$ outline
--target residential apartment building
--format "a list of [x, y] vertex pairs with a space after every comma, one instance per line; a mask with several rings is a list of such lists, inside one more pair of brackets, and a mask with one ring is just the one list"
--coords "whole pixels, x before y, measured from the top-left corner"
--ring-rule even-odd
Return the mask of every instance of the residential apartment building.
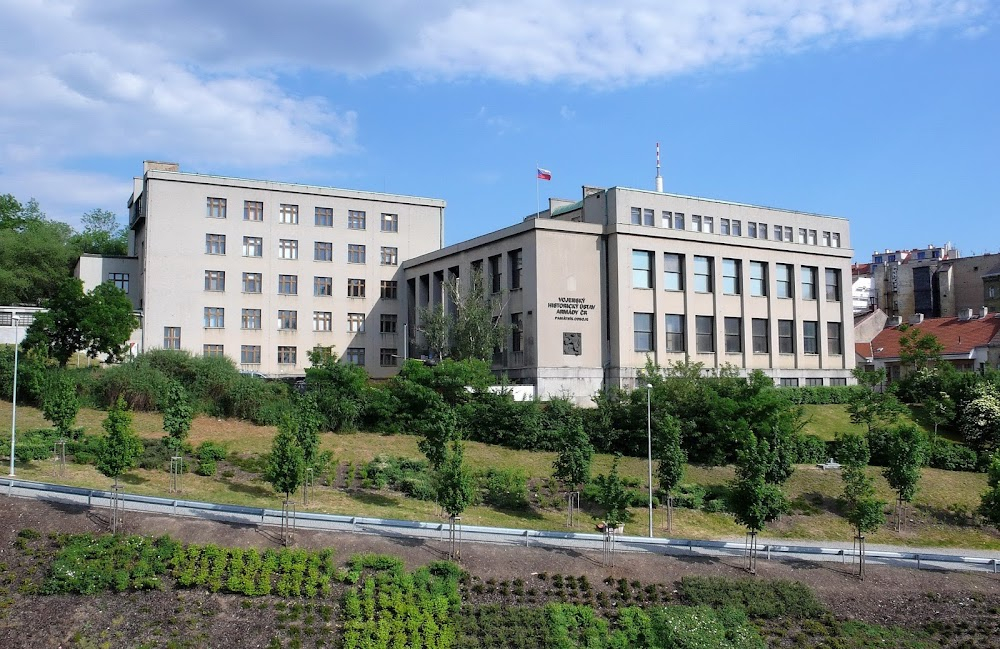
[[[637, 373], [649, 359], [663, 366], [676, 361], [702, 362], [708, 369], [732, 365], [744, 372], [761, 369], [781, 385], [846, 385], [854, 365], [852, 306], [846, 283], [851, 276], [849, 226], [845, 219], [636, 189], [585, 187], [580, 202], [551, 200], [549, 210], [512, 227], [420, 256], [404, 264], [410, 331], [419, 331], [421, 307], [453, 308], [443, 287], [451, 280], [468, 287], [471, 277], [482, 272], [488, 291], [499, 295], [502, 308], [496, 315], [512, 329], [505, 349], [496, 355], [494, 368], [516, 382], [535, 384], [539, 397], [568, 396], [581, 403], [606, 386], [634, 387]], [[413, 344], [418, 351], [423, 343], [418, 335]]]
[[128, 292], [141, 318], [137, 350], [157, 348], [184, 349], [196, 354], [230, 356], [240, 368], [270, 376], [300, 376], [309, 364], [307, 352], [317, 347], [332, 348], [347, 361], [361, 365], [375, 378], [394, 375], [403, 351], [404, 294], [400, 289], [402, 261], [440, 248], [443, 244], [443, 200], [257, 180], [248, 180], [181, 172], [177, 164], [146, 162], [129, 200], [130, 256], [125, 258], [82, 257], [76, 271], [88, 290], [101, 281], [113, 281]]

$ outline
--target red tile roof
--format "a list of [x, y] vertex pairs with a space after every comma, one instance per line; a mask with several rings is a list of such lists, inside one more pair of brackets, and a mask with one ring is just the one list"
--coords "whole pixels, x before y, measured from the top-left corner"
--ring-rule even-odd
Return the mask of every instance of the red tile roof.
[[[925, 319], [923, 323], [909, 326], [924, 332], [933, 334], [944, 347], [943, 355], [966, 355], [975, 348], [985, 346], [995, 339], [1000, 344], [1000, 314], [988, 314], [987, 317], [963, 321], [956, 318], [939, 318]], [[879, 359], [889, 359], [898, 358], [900, 350], [899, 340], [903, 333], [899, 327], [885, 328], [873, 340], [870, 345], [862, 343], [856, 345], [856, 352], [866, 357], [874, 356]]]

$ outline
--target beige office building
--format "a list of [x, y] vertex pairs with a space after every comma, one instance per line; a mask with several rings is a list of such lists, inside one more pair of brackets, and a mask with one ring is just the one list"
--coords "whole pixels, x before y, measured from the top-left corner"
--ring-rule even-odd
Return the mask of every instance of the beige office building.
[[129, 200], [130, 257], [121, 258], [83, 256], [76, 271], [88, 290], [101, 281], [112, 281], [127, 291], [141, 316], [142, 330], [136, 333], [136, 352], [156, 348], [184, 349], [196, 354], [229, 356], [244, 370], [271, 376], [301, 376], [309, 363], [308, 352], [315, 347], [332, 347], [347, 361], [362, 364], [374, 378], [394, 375], [403, 351], [404, 315], [401, 262], [443, 246], [444, 200], [180, 172], [177, 164], [146, 162]]
[[[503, 309], [496, 315], [511, 325], [512, 334], [493, 365], [518, 383], [535, 385], [538, 397], [567, 396], [582, 404], [606, 386], [634, 387], [637, 373], [649, 359], [663, 366], [676, 361], [702, 362], [707, 369], [732, 365], [744, 372], [760, 368], [780, 385], [843, 385], [850, 381], [854, 358], [850, 285], [852, 252], [846, 219], [635, 189], [584, 189], [580, 202], [552, 200], [548, 211], [503, 230], [413, 258], [404, 264], [410, 332], [419, 331], [422, 307], [450, 308], [445, 282], [457, 281], [467, 286], [476, 270], [483, 272], [487, 290], [499, 295]], [[416, 335], [410, 355], [427, 352], [420, 335]]]

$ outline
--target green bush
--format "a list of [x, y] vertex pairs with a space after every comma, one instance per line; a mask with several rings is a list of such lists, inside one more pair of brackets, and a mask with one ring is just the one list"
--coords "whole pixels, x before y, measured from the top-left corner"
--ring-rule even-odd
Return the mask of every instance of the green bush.
[[706, 576], [686, 576], [681, 579], [680, 590], [681, 599], [688, 605], [707, 605], [715, 608], [734, 607], [743, 611], [751, 618], [813, 618], [822, 614], [824, 609], [809, 588], [799, 582], [780, 580], [734, 579]]
[[198, 461], [198, 466], [195, 473], [204, 476], [213, 476], [216, 472], [217, 466], [217, 462], [223, 460], [227, 457], [227, 450], [223, 445], [210, 441], [205, 441], [199, 445], [195, 451]]
[[954, 443], [938, 438], [931, 446], [928, 456], [928, 465], [933, 468], [954, 471], [979, 471], [979, 458], [976, 451], [964, 445]]
[[42, 590], [46, 594], [72, 593], [77, 594], [93, 594], [108, 590], [120, 592], [131, 588], [140, 590], [160, 587], [159, 577], [167, 572], [170, 561], [181, 546], [165, 535], [154, 540], [138, 536], [80, 534], [60, 536], [57, 541], [59, 547]]
[[673, 502], [675, 506], [690, 509], [701, 510], [704, 505], [706, 492], [706, 488], [699, 484], [682, 484], [677, 487]]
[[828, 448], [826, 442], [814, 435], [806, 435], [798, 434], [793, 438], [794, 442], [794, 457], [793, 462], [799, 464], [813, 464], [825, 462], [830, 457]]
[[853, 395], [865, 388], [854, 385], [855, 386], [823, 386], [788, 388], [781, 388], [782, 394], [795, 404], [841, 404], [848, 403]]
[[477, 476], [477, 486], [480, 492], [482, 503], [492, 506], [507, 509], [522, 509], [528, 507], [527, 490], [527, 475], [522, 469], [500, 469], [490, 468]]
[[169, 383], [168, 377], [148, 361], [146, 353], [133, 360], [107, 368], [95, 382], [95, 390], [94, 401], [106, 408], [114, 404], [119, 396], [123, 397], [132, 411], [153, 411], [158, 407], [160, 395], [166, 394]]
[[165, 439], [159, 439], [157, 440], [145, 440], [143, 446], [143, 453], [139, 460], [139, 467], [145, 469], [154, 469], [165, 470], [169, 467], [169, 463], [174, 454], [173, 450], [168, 445]]

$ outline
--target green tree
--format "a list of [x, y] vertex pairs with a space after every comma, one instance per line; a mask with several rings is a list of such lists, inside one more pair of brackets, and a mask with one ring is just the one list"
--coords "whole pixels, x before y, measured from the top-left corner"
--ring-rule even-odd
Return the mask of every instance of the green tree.
[[657, 479], [661, 488], [667, 496], [668, 516], [668, 532], [672, 527], [672, 503], [675, 490], [683, 478], [687, 456], [681, 444], [680, 427], [676, 419], [669, 415], [663, 414], [656, 418], [653, 424], [654, 439], [653, 443], [654, 457], [658, 460], [657, 467]]
[[860, 367], [855, 368], [852, 372], [859, 385], [867, 388], [850, 392], [847, 408], [853, 423], [866, 425], [869, 433], [876, 429], [883, 429], [896, 423], [900, 415], [904, 412], [905, 408], [892, 393], [881, 388], [886, 379], [886, 371], [882, 369], [867, 371]]
[[1000, 528], [1000, 454], [994, 454], [991, 458], [987, 473], [988, 477], [988, 489], [982, 494], [979, 512], [990, 524]]
[[855, 530], [856, 539], [860, 542], [859, 569], [859, 576], [864, 577], [864, 538], [867, 533], [877, 530], [885, 521], [884, 510], [886, 503], [877, 497], [873, 478], [867, 474], [867, 467], [870, 457], [867, 441], [864, 436], [856, 433], [849, 433], [839, 437], [839, 461], [843, 464], [842, 477], [844, 488], [842, 497], [845, 517]]
[[597, 497], [597, 502], [605, 511], [605, 522], [608, 528], [615, 528], [632, 520], [632, 514], [628, 509], [631, 499], [631, 495], [621, 479], [619, 471], [620, 454], [615, 454], [609, 474], [599, 474], [595, 480], [598, 488]]
[[435, 473], [436, 494], [438, 503], [450, 517], [460, 516], [472, 502], [474, 495], [474, 481], [469, 471], [464, 465], [464, 452], [462, 442], [456, 439], [451, 442], [450, 450]]
[[996, 390], [984, 384], [978, 384], [974, 390], [974, 396], [961, 408], [960, 423], [960, 429], [966, 443], [980, 453], [993, 453], [1000, 447], [1000, 398], [997, 394]]
[[[577, 409], [567, 402], [552, 401], [547, 412], [549, 424], [553, 427], [557, 442], [557, 456], [553, 463], [553, 477], [575, 487], [589, 481], [594, 449], [583, 427], [582, 417]], [[560, 410], [556, 414], [553, 409]]]
[[331, 431], [353, 430], [359, 422], [365, 403], [368, 377], [363, 367], [341, 361], [334, 351], [314, 349], [308, 354], [312, 365], [305, 370], [307, 392], [315, 398], [317, 406], [324, 418], [324, 429]]
[[936, 395], [932, 395], [924, 399], [925, 409], [934, 426], [932, 444], [936, 442], [940, 425], [951, 423], [955, 418], [957, 414], [956, 407], [954, 401], [947, 392], [939, 391]]
[[127, 358], [129, 350], [128, 340], [134, 330], [138, 328], [139, 322], [134, 313], [133, 305], [127, 294], [110, 282], [104, 282], [94, 287], [88, 294], [84, 318], [80, 325], [86, 336], [86, 353], [91, 358], [96, 358], [102, 354], [108, 357], [109, 362], [118, 362]]
[[313, 396], [308, 394], [296, 399], [295, 404], [294, 415], [297, 421], [297, 439], [303, 452], [303, 461], [306, 468], [314, 467], [318, 459], [319, 441], [319, 435], [323, 422], [323, 417]]
[[179, 454], [190, 429], [193, 417], [193, 411], [187, 394], [182, 385], [175, 381], [171, 381], [165, 396], [162, 408], [164, 430], [167, 434], [167, 443], [175, 454]]
[[287, 501], [295, 493], [302, 481], [305, 464], [303, 450], [298, 441], [298, 421], [291, 413], [285, 413], [278, 425], [278, 431], [273, 441], [264, 476], [265, 480], [272, 485], [276, 492], [284, 493]]
[[899, 355], [901, 364], [910, 371], [916, 371], [926, 368], [939, 360], [945, 348], [933, 333], [923, 331], [918, 327], [908, 327], [901, 335], [899, 339], [900, 350]]
[[920, 476], [920, 471], [927, 457], [928, 445], [926, 435], [915, 426], [908, 424], [893, 429], [889, 442], [889, 462], [882, 472], [890, 486], [897, 492], [896, 527], [898, 532], [902, 524], [904, 503], [911, 502], [916, 492]]
[[730, 510], [739, 524], [744, 525], [752, 535], [764, 529], [767, 523], [773, 521], [787, 509], [787, 501], [780, 486], [766, 481], [768, 458], [772, 453], [766, 440], [757, 440], [753, 433], [748, 433], [737, 454], [736, 477], [730, 484], [730, 488], [728, 501]]
[[96, 467], [102, 474], [115, 480], [115, 485], [117, 489], [119, 476], [136, 466], [143, 451], [143, 444], [132, 428], [132, 414], [128, 409], [123, 397], [119, 396], [115, 403], [109, 411], [107, 417], [102, 424], [107, 434], [102, 439], [97, 455]]
[[452, 331], [452, 317], [445, 313], [443, 306], [436, 306], [422, 307], [419, 311], [419, 319], [420, 323], [418, 330], [423, 336], [431, 359], [443, 359], [450, 354], [450, 343]]
[[9, 193], [0, 197], [0, 294], [0, 304], [25, 304], [38, 305], [55, 294], [63, 281], [70, 276], [75, 257], [68, 244], [72, 231], [67, 224], [49, 221], [34, 199], [23, 205]]
[[424, 396], [426, 400], [423, 410], [411, 420], [411, 433], [420, 437], [417, 443], [418, 449], [427, 456], [431, 466], [435, 470], [439, 469], [447, 458], [447, 446], [457, 439], [456, 417], [453, 409], [449, 407], [439, 395], [429, 389], [414, 385]]
[[504, 311], [503, 293], [487, 293], [484, 277], [481, 272], [475, 272], [470, 278], [467, 290], [463, 290], [463, 285], [459, 279], [445, 281], [443, 287], [450, 308], [436, 307], [422, 310], [420, 330], [423, 334], [425, 343], [432, 351], [436, 348], [442, 355], [447, 354], [458, 360], [473, 359], [488, 361], [492, 358], [494, 349], [503, 347], [510, 331], [510, 326], [505, 324], [503, 318], [496, 315]]
[[70, 243], [82, 254], [93, 254], [105, 256], [123, 256], [128, 254], [128, 230], [119, 224], [116, 215], [109, 211], [95, 208], [82, 216], [81, 221], [84, 227], [82, 232], [73, 236]]
[[64, 370], [50, 372], [45, 383], [45, 387], [42, 397], [42, 412], [46, 419], [52, 423], [62, 437], [70, 439], [76, 439], [74, 425], [80, 406], [76, 390], [76, 383], [70, 375]]

